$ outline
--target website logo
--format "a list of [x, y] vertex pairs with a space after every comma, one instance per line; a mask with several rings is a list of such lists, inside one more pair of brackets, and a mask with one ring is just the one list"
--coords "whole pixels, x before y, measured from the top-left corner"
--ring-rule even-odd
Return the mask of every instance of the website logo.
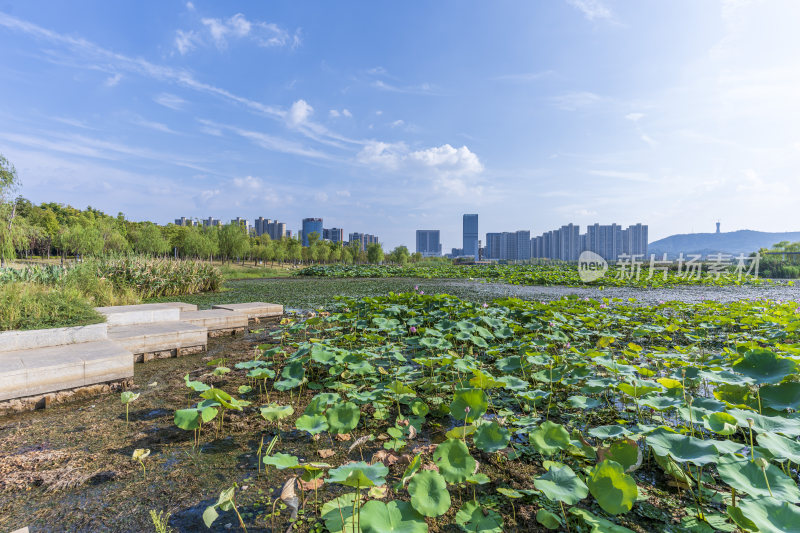
[[599, 279], [605, 275], [608, 269], [608, 263], [603, 257], [596, 253], [588, 250], [581, 253], [578, 260], [578, 273], [580, 278], [585, 284]]

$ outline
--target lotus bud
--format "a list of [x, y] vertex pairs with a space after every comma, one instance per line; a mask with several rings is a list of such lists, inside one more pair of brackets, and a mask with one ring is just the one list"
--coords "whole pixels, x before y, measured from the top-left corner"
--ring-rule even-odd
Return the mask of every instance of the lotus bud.
[[754, 419], [752, 418], [746, 418], [747, 422], [750, 428], [752, 429], [754, 423]]

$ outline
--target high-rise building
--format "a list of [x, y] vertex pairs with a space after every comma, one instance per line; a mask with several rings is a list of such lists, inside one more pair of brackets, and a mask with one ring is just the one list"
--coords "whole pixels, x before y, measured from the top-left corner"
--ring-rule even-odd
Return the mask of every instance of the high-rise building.
[[529, 260], [531, 257], [531, 244], [530, 231], [526, 230], [515, 231], [517, 232], [486, 233], [486, 259], [509, 260]]
[[174, 223], [178, 226], [190, 226], [188, 227], [196, 226], [198, 225], [196, 220], [190, 218], [184, 217], [180, 217], [179, 219], [175, 219]]
[[323, 222], [322, 218], [304, 218], [302, 221], [302, 245], [307, 247], [309, 244], [308, 236], [313, 232], [317, 233], [319, 239], [323, 239]]
[[579, 226], [572, 224], [566, 225], [557, 230], [553, 230], [531, 239], [531, 257], [555, 259], [569, 261], [576, 261], [582, 251], [593, 251], [608, 261], [616, 261], [621, 254], [625, 254], [647, 256], [648, 226], [640, 223], [630, 226], [626, 229], [615, 223], [609, 225], [594, 224], [587, 226], [586, 234], [580, 234]]
[[368, 245], [373, 243], [377, 243], [380, 241], [376, 235], [355, 232], [349, 234], [348, 243], [358, 242], [362, 251], [366, 251]]
[[277, 220], [266, 219], [260, 217], [254, 221], [254, 229], [257, 236], [267, 234], [271, 240], [280, 240], [287, 236], [286, 224], [277, 221]]
[[231, 224], [238, 225], [243, 228], [246, 232], [250, 233], [252, 227], [247, 219], [244, 219], [240, 217], [236, 217], [235, 219], [231, 220]]
[[334, 242], [342, 243], [344, 241], [343, 234], [343, 229], [339, 228], [324, 228], [322, 238], [329, 241]]
[[462, 236], [463, 234], [462, 245], [462, 255], [467, 256], [472, 256], [476, 259], [478, 259], [478, 242], [479, 240], [478, 235], [479, 231], [478, 220], [478, 214], [464, 214], [463, 219]]
[[416, 252], [420, 253], [424, 257], [440, 257], [442, 253], [442, 248], [440, 240], [440, 230], [416, 230]]
[[222, 224], [220, 220], [209, 217], [208, 219], [204, 219], [203, 222], [203, 226], [206, 227], [221, 226]]

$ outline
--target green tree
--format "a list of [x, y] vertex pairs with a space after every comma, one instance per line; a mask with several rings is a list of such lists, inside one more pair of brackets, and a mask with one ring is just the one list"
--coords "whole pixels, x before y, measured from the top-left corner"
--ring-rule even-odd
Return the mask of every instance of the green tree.
[[240, 258], [246, 255], [250, 248], [249, 238], [244, 228], [238, 224], [232, 223], [222, 227], [219, 231], [218, 235], [219, 243], [219, 252], [222, 257], [227, 260], [234, 258]]
[[16, 216], [16, 202], [10, 202], [10, 199], [19, 187], [19, 179], [15, 167], [4, 156], [0, 155], [0, 267], [4, 267], [7, 261], [15, 257], [15, 250], [22, 245], [25, 239], [25, 231], [19, 226], [15, 227], [14, 220]]
[[384, 259], [384, 253], [382, 247], [380, 243], [370, 243], [367, 247], [366, 255], [368, 262], [373, 264], [377, 264], [381, 263]]
[[390, 261], [391, 261], [397, 264], [404, 265], [409, 262], [410, 255], [408, 250], [406, 246], [397, 246], [390, 254]]
[[158, 226], [150, 222], [146, 222], [138, 225], [135, 230], [130, 232], [130, 236], [132, 240], [133, 248], [136, 252], [149, 255], [158, 255], [167, 253], [170, 248], [170, 244], [167, 239], [163, 236]]

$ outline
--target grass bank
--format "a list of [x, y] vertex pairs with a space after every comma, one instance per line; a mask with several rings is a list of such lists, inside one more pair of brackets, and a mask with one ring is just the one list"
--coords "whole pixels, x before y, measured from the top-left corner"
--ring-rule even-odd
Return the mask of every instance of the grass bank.
[[92, 310], [96, 306], [135, 304], [149, 298], [172, 298], [194, 293], [219, 290], [223, 281], [222, 273], [212, 265], [200, 262], [164, 260], [125, 256], [117, 258], [93, 259], [64, 268], [59, 265], [39, 265], [18, 269], [8, 268], [0, 270], [0, 330], [23, 329], [36, 329], [84, 325], [103, 321], [102, 317]]

